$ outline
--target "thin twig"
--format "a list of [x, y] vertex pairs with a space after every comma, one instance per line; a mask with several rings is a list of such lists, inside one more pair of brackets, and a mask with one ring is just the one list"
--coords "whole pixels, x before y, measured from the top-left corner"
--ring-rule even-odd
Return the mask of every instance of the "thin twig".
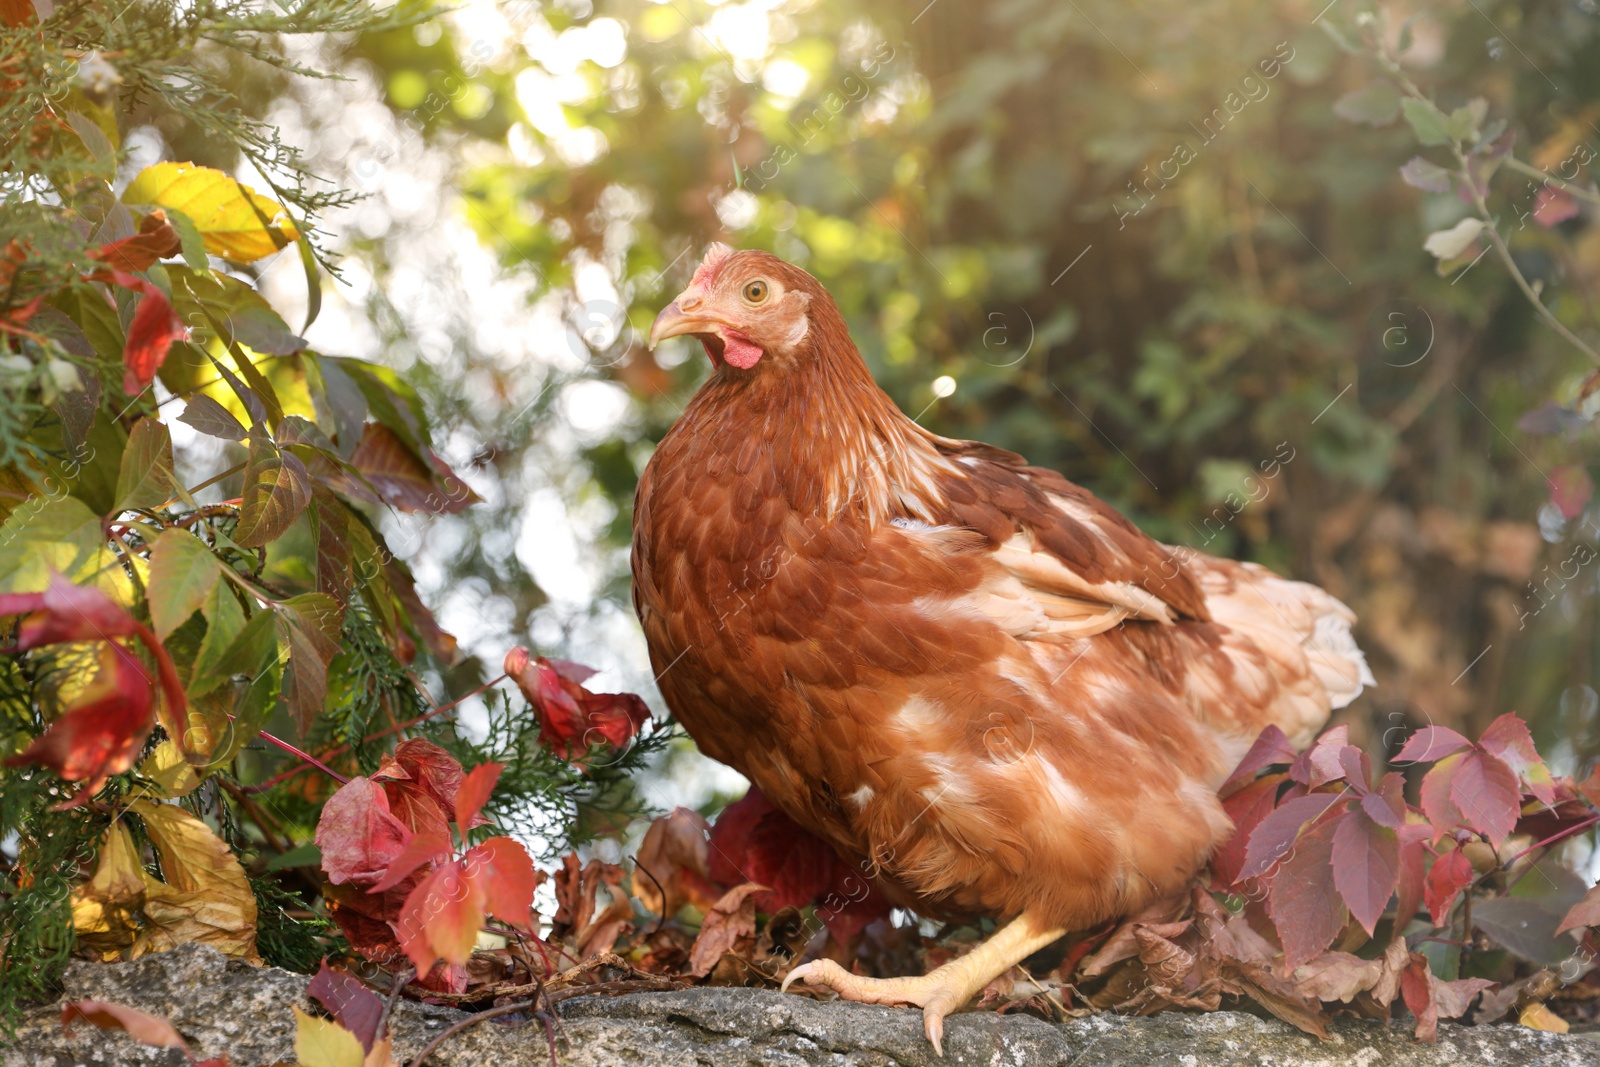
[[388, 996], [375, 1033], [380, 1036], [386, 1032], [385, 1028], [392, 1015], [397, 1002], [403, 989], [407, 986], [414, 975], [414, 971], [410, 969], [402, 969], [393, 973], [391, 988]]
[[494, 1017], [516, 1013], [535, 1006], [536, 1000], [516, 1002], [491, 1009], [470, 1016], [447, 1029], [420, 1051], [410, 1062], [408, 1067], [421, 1067], [428, 1055], [435, 1051], [451, 1036], [478, 1023]]
[[[503, 674], [498, 677], [449, 703], [431, 709], [425, 713], [412, 719], [368, 736], [364, 740], [369, 742], [419, 724], [454, 708], [463, 702], [483, 692], [504, 680], [507, 676]], [[246, 792], [253, 793], [263, 792], [307, 769], [311, 764], [302, 763], [267, 780], [256, 785], [242, 787]], [[349, 742], [322, 754], [321, 759], [328, 760], [348, 752], [352, 746]]]
[[661, 897], [661, 912], [655, 925], [646, 936], [650, 937], [659, 932], [666, 918], [667, 895], [662, 885], [653, 873], [635, 857], [634, 863], [636, 869], [642, 871], [652, 881]]
[[1503, 161], [1505, 166], [1529, 176], [1542, 179], [1575, 196], [1600, 204], [1600, 194], [1588, 188], [1568, 182], [1546, 171], [1521, 161], [1513, 155], [1508, 155]]

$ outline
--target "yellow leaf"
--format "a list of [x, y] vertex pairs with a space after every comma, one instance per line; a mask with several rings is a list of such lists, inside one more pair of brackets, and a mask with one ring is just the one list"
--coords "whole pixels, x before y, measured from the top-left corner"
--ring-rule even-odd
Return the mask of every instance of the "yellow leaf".
[[144, 914], [148, 923], [130, 952], [133, 958], [193, 941], [207, 943], [227, 954], [260, 963], [256, 948], [256, 901], [244, 871], [225, 844], [200, 819], [174, 805], [135, 800], [127, 808], [142, 817], [151, 842], [158, 851], [164, 882], [146, 875]]
[[191, 765], [171, 740], [163, 740], [140, 765], [138, 769], [139, 774], [156, 782], [166, 797], [173, 798], [185, 796], [197, 787], [202, 779], [195, 767]]
[[1535, 1001], [1524, 1007], [1519, 1016], [1519, 1021], [1523, 1026], [1538, 1030], [1566, 1034], [1569, 1030], [1569, 1023], [1551, 1011], [1544, 1003]]
[[127, 827], [119, 820], [110, 826], [101, 844], [96, 871], [89, 881], [73, 890], [70, 901], [73, 923], [79, 943], [98, 953], [105, 961], [116, 958], [135, 941], [138, 932], [132, 915], [142, 906], [147, 876], [139, 863], [139, 856]]
[[207, 251], [235, 262], [247, 263], [271, 254], [300, 237], [282, 206], [220, 171], [191, 163], [161, 162], [142, 170], [121, 196], [125, 204], [154, 205], [180, 212], [192, 220], [201, 234]]
[[295, 1006], [294, 1011], [297, 1024], [295, 1047], [297, 1061], [300, 1067], [364, 1067], [365, 1055], [359, 1040], [348, 1030], [334, 1022], [310, 1016]]

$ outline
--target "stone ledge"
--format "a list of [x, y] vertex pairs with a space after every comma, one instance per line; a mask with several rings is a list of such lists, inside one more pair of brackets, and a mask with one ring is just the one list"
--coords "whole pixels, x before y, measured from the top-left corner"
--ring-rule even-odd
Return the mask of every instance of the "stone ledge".
[[[968, 1012], [947, 1021], [946, 1058], [938, 1060], [922, 1035], [918, 1011], [819, 1001], [761, 990], [699, 988], [678, 992], [578, 998], [561, 1004], [563, 1039], [558, 1046], [561, 1067], [968, 1067], [1507, 1067], [1593, 1067], [1600, 1062], [1600, 1038], [1548, 1034], [1513, 1026], [1471, 1028], [1441, 1023], [1437, 1045], [1417, 1045], [1404, 1027], [1341, 1019], [1332, 1026], [1332, 1041], [1321, 1042], [1278, 1022], [1240, 1013], [1167, 1014], [1146, 1018], [1099, 1016], [1056, 1026], [1031, 1017]], [[236, 1067], [294, 1063], [292, 1005], [307, 1007], [304, 976], [246, 965], [197, 944], [127, 964], [74, 963], [66, 974], [67, 997], [112, 1000], [170, 1018], [202, 1057], [228, 1053]], [[58, 1008], [32, 1012], [16, 1041], [0, 1050], [0, 1067], [184, 1067], [179, 1052], [139, 1047], [124, 1036], [80, 1027], [72, 1039], [61, 1035]], [[543, 1029], [484, 1022], [452, 1037], [428, 1062], [433, 1067], [542, 1067], [550, 1062]], [[452, 1009], [401, 1002], [394, 1021], [397, 1057], [402, 1063], [463, 1014]]]

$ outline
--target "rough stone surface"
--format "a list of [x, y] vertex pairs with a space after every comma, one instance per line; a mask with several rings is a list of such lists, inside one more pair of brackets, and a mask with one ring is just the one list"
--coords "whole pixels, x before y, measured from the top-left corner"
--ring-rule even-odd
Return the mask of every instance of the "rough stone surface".
[[[1099, 1016], [1056, 1027], [1031, 1017], [968, 1013], [948, 1020], [945, 1060], [937, 1060], [921, 1034], [920, 1013], [909, 1010], [815, 1001], [768, 991], [694, 988], [683, 992], [576, 998], [561, 1004], [562, 1038], [557, 1047], [562, 1067], [822, 1067], [1213, 1067], [1571, 1067], [1600, 1065], [1600, 1041], [1591, 1035], [1558, 1036], [1513, 1026], [1469, 1028], [1443, 1024], [1436, 1046], [1416, 1045], [1403, 1027], [1346, 1020], [1334, 1024], [1332, 1041], [1320, 1042], [1279, 1023], [1240, 1013], [1169, 1014], [1139, 1019]], [[202, 1057], [228, 1054], [237, 1067], [294, 1062], [292, 1004], [306, 1008], [305, 977], [227, 959], [209, 948], [193, 945], [123, 965], [75, 964], [67, 974], [67, 997], [112, 1000], [170, 1018]], [[53, 1007], [32, 1014], [15, 1042], [0, 1051], [0, 1067], [110, 1067], [116, 1065], [180, 1066], [186, 1062], [177, 1051], [146, 1049], [121, 1036], [83, 1028], [65, 1038]], [[543, 1029], [536, 1025], [512, 1028], [487, 1020], [454, 1036], [427, 1061], [433, 1067], [535, 1067], [551, 1062]], [[464, 1016], [454, 1010], [402, 1002], [395, 1018], [398, 1058], [404, 1064], [431, 1038]]]

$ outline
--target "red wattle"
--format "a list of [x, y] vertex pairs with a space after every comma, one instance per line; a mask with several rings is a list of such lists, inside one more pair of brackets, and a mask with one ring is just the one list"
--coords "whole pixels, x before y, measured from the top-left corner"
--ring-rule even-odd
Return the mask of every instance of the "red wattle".
[[759, 346], [739, 335], [730, 333], [725, 335], [723, 357], [728, 364], [737, 368], [747, 370], [753, 367], [765, 353]]

